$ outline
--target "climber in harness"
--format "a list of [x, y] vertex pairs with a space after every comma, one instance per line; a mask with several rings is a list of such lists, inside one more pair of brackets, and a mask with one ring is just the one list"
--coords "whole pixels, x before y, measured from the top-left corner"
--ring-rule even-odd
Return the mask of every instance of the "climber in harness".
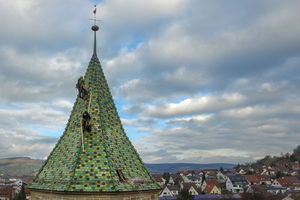
[[91, 117], [87, 111], [85, 111], [82, 116], [82, 124], [83, 130], [88, 131], [86, 132], [90, 132], [91, 130], [91, 125], [90, 123]]
[[82, 76], [78, 79], [76, 86], [76, 87], [78, 90], [78, 96], [83, 99], [86, 97], [88, 93], [86, 87], [85, 89], [84, 80]]

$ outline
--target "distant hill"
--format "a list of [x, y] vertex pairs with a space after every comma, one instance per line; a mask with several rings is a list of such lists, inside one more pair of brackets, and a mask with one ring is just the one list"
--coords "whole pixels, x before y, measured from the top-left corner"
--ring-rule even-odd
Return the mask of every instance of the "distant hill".
[[0, 174], [7, 177], [15, 177], [32, 176], [38, 171], [44, 161], [43, 160], [33, 159], [26, 157], [13, 157], [15, 158], [10, 158], [0, 159]]
[[281, 170], [290, 171], [288, 170], [292, 169], [292, 165], [297, 161], [300, 162], [300, 145], [296, 147], [291, 154], [289, 153], [283, 154], [282, 152], [280, 156], [272, 156], [268, 155], [261, 159], [256, 161], [256, 162], [246, 164], [238, 166], [239, 167], [243, 167], [245, 168], [250, 167], [254, 169], [262, 169], [264, 165], [265, 166], [269, 166], [275, 168], [280, 168]]
[[[0, 159], [0, 174], [4, 174], [2, 175], [9, 177], [14, 177], [33, 176], [35, 175], [45, 160], [33, 159], [26, 157], [13, 157], [15, 158], [10, 158]], [[160, 164], [145, 164], [149, 171], [153, 173], [174, 172], [176, 172], [182, 170], [208, 169], [218, 169], [221, 167], [225, 168], [223, 169], [227, 169], [235, 167], [235, 165], [233, 164], [220, 163], [206, 164], [183, 163], [162, 163]]]
[[231, 169], [235, 167], [236, 166], [235, 164], [223, 163], [218, 163], [204, 164], [186, 163], [163, 163], [159, 164], [145, 164], [148, 169], [153, 173], [173, 172], [175, 172], [185, 170], [207, 169], [218, 169], [221, 167], [224, 169]]
[[[13, 177], [34, 176], [40, 168], [44, 161], [45, 160], [33, 159], [26, 157], [16, 157], [10, 158], [0, 159], [0, 174], [9, 177]], [[230, 169], [238, 166], [234, 164], [226, 163], [197, 164], [193, 163], [171, 163], [149, 164], [146, 163], [145, 165], [149, 170], [150, 172], [155, 173], [171, 172], [171, 173], [184, 170], [209, 169], [218, 169], [222, 167], [224, 169]], [[292, 163], [296, 161], [300, 161], [300, 145], [294, 149], [292, 154], [287, 153], [281, 156], [267, 156], [253, 163], [241, 165], [241, 167], [246, 167], [249, 165], [255, 169], [259, 169], [263, 166], [275, 166], [279, 165], [284, 166], [287, 168], [291, 168]]]

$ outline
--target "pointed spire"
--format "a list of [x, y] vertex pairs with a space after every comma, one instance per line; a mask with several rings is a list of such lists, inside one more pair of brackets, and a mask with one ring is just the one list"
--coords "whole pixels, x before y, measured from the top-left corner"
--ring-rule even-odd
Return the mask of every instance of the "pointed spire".
[[[130, 196], [134, 194], [134, 199], [140, 199], [140, 193], [147, 192], [147, 195], [156, 197], [160, 188], [145, 167], [139, 155], [125, 133], [112, 96], [103, 71], [101, 65], [98, 61], [96, 49], [96, 32], [100, 28], [95, 24], [91, 27], [94, 32], [94, 51], [93, 56], [87, 68], [83, 81], [89, 87], [88, 92], [89, 98], [83, 99], [78, 95], [63, 135], [58, 142], [52, 151], [29, 187], [32, 192], [39, 192], [34, 197], [41, 195], [45, 200], [44, 194], [48, 193], [58, 195], [62, 200], [64, 195], [74, 194], [87, 195], [93, 194], [98, 199], [102, 199], [110, 195], [115, 199], [121, 199], [121, 195], [131, 191]], [[83, 113], [88, 111], [92, 121], [90, 132], [82, 128]]]

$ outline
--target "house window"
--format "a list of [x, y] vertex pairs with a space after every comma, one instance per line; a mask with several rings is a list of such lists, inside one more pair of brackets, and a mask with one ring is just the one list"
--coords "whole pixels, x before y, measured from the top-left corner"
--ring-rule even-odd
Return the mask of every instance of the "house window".
[[116, 171], [120, 182], [126, 182], [126, 179], [121, 169], [117, 169]]

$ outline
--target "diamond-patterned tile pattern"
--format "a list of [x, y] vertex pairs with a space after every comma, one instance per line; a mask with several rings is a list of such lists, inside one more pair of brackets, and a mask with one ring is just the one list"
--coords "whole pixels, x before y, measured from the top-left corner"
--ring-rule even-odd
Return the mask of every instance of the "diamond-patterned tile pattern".
[[[58, 142], [37, 175], [30, 187], [33, 189], [39, 189], [59, 191], [90, 192], [117, 192], [128, 191], [151, 190], [156, 190], [160, 188], [144, 166], [142, 161], [137, 152], [129, 140], [124, 131], [103, 72], [97, 57], [92, 57], [84, 78], [85, 85], [89, 87], [89, 97], [85, 100], [78, 97], [75, 103], [70, 117], [63, 135]], [[83, 131], [84, 145], [84, 152], [82, 147], [81, 130], [81, 125], [82, 113], [87, 110], [91, 116], [91, 122], [92, 128], [91, 132]]]

